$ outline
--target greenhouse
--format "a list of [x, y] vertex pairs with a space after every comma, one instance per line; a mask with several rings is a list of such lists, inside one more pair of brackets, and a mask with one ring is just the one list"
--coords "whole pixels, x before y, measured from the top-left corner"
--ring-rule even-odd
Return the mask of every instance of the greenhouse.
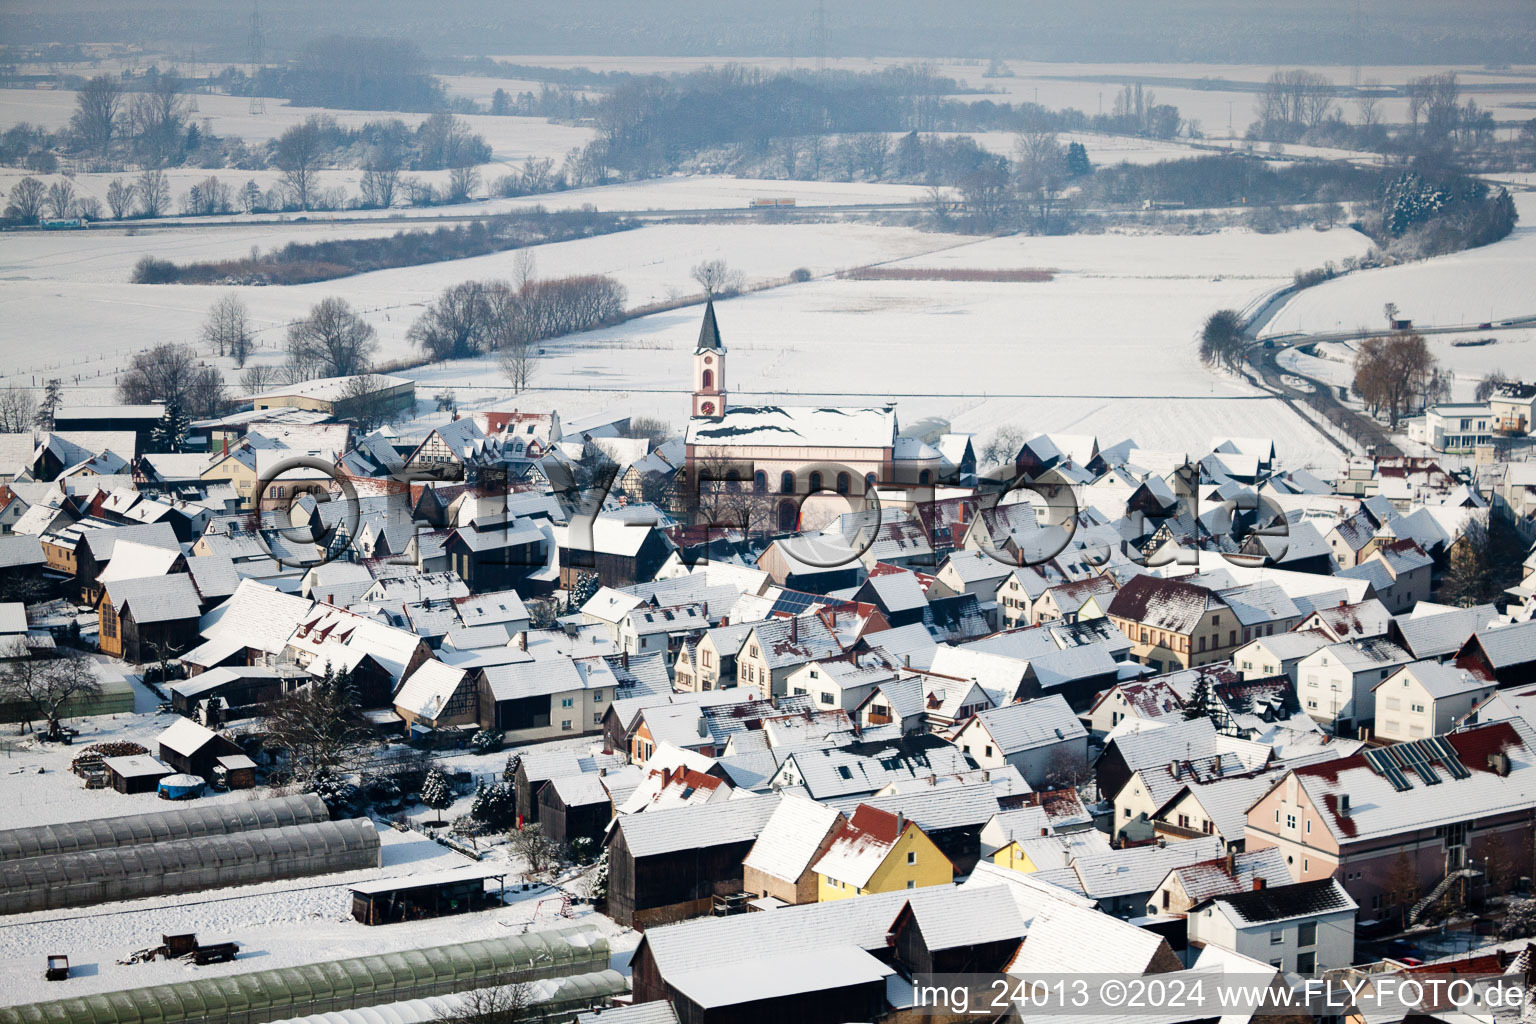
[[[594, 973], [539, 981], [531, 983], [525, 1019], [530, 1022], [570, 1020], [576, 1013], [610, 1005], [614, 997], [624, 994], [629, 990], [627, 979], [617, 971], [608, 969]], [[474, 1008], [466, 1006], [463, 994], [452, 994], [354, 1009], [338, 1010], [279, 1020], [273, 1024], [424, 1024], [454, 1017]]]
[[0, 862], [0, 914], [88, 906], [105, 902], [207, 890], [380, 866], [380, 841], [375, 826], [368, 819], [348, 819], [71, 853]]
[[264, 1024], [277, 1020], [419, 1000], [507, 984], [578, 976], [552, 995], [558, 1001], [585, 999], [601, 1001], [614, 980], [608, 978], [609, 948], [607, 940], [592, 925], [579, 925], [488, 940], [224, 976], [11, 1007], [0, 1007], [0, 1024]]
[[329, 821], [329, 814], [320, 798], [315, 793], [256, 801], [206, 804], [147, 814], [96, 819], [0, 831], [0, 862], [42, 856], [139, 845]]

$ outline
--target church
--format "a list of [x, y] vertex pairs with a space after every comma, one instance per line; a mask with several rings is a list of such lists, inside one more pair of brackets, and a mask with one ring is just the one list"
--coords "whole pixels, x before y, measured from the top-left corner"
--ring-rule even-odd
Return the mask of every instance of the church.
[[707, 302], [694, 356], [691, 415], [685, 437], [688, 479], [697, 480], [700, 469], [745, 483], [750, 471], [750, 490], [773, 503], [772, 523], [781, 530], [795, 529], [801, 503], [809, 494], [842, 495], [844, 508], [863, 509], [869, 492], [938, 484], [944, 460], [938, 450], [917, 439], [900, 437], [894, 402], [877, 407], [778, 406], [737, 406], [729, 403], [727, 356], [712, 301]]

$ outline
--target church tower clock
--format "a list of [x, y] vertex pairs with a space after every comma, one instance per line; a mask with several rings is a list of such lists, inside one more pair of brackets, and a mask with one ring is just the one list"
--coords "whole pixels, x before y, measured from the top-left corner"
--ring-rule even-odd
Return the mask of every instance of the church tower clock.
[[707, 303], [694, 357], [694, 389], [691, 415], [697, 418], [718, 418], [724, 415], [727, 398], [725, 371], [726, 349], [721, 341], [711, 298]]

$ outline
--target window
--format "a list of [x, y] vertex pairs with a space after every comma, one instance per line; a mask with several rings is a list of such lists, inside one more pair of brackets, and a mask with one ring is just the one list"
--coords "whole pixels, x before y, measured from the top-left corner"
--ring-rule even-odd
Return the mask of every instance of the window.
[[993, 756], [993, 747], [990, 745], [986, 745], [984, 748], [985, 752], [985, 756], [989, 757]]
[[911, 880], [908, 880], [905, 887], [908, 889], [915, 889], [915, 881]]
[[877, 476], [873, 473], [867, 473], [865, 479], [866, 493], [875, 490], [877, 483]]
[[703, 370], [701, 378], [702, 390], [709, 390], [713, 388], [713, 371], [709, 369]]
[[562, 726], [561, 724], [562, 731], [571, 731], [572, 727], [572, 720], [562, 720]]
[[603, 691], [601, 689], [593, 691], [593, 698], [595, 702], [600, 702], [604, 699], [603, 695]]
[[915, 851], [909, 851], [907, 854], [907, 865], [916, 865], [916, 855]]
[[925, 469], [919, 473], [919, 484], [925, 486], [931, 484], [932, 475], [930, 471]]
[[1310, 975], [1315, 973], [1316, 969], [1316, 956], [1314, 951], [1303, 952], [1298, 954], [1296, 964], [1297, 964], [1296, 973], [1303, 975]]
[[592, 717], [593, 717], [593, 726], [600, 726], [602, 722], [602, 718], [603, 716], [599, 713], [594, 713]]
[[574, 703], [573, 698], [563, 698], [561, 702], [561, 708], [568, 708], [573, 707]]
[[1284, 929], [1276, 929], [1269, 932], [1269, 941], [1271, 945], [1283, 944], [1284, 940]]
[[836, 698], [832, 693], [823, 691], [820, 695], [821, 704], [830, 705], [834, 705], [836, 702]]
[[765, 471], [758, 470], [754, 475], [754, 491], [757, 493], [766, 493], [767, 489], [767, 475]]
[[1293, 829], [1297, 826], [1297, 821], [1294, 814], [1286, 813], [1286, 828]]
[[1419, 704], [1412, 704], [1411, 707], [1412, 711], [1421, 713], [1425, 711], [1425, 705]]
[[838, 494], [845, 494], [849, 493], [851, 482], [849, 474], [845, 472], [839, 472], [836, 478], [836, 490]]
[[1299, 946], [1311, 946], [1316, 944], [1317, 936], [1317, 922], [1304, 922], [1298, 925], [1297, 940]]
[[809, 475], [808, 479], [810, 492], [816, 492], [822, 490], [822, 477], [821, 473], [817, 471], [813, 471]]

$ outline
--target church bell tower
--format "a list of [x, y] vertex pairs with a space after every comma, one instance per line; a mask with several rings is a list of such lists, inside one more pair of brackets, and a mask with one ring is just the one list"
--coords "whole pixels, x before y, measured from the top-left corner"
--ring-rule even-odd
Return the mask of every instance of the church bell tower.
[[707, 303], [694, 357], [694, 387], [692, 403], [692, 416], [696, 418], [720, 418], [725, 413], [727, 397], [725, 371], [726, 350], [721, 340], [711, 298]]

